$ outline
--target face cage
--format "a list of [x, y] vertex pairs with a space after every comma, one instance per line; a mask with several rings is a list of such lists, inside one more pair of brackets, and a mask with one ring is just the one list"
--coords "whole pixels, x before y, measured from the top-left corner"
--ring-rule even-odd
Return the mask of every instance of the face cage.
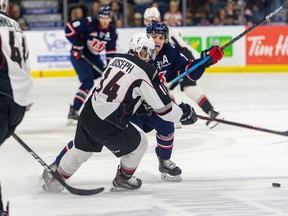
[[[150, 59], [151, 60], [155, 60], [156, 54], [155, 50], [154, 49], [150, 49], [147, 47], [143, 46], [142, 48], [138, 53], [139, 57], [144, 60], [146, 60], [148, 57], [149, 55]], [[145, 51], [145, 54], [148, 55], [146, 58], [142, 58], [140, 53], [142, 52], [140, 51]]]

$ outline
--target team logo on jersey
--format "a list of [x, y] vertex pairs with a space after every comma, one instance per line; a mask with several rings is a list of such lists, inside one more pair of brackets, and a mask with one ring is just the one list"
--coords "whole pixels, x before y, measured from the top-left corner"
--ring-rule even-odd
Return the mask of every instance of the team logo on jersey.
[[91, 53], [95, 54], [99, 54], [100, 52], [104, 50], [107, 42], [105, 41], [101, 41], [95, 38], [92, 39], [94, 40], [88, 40], [87, 43], [89, 49]]
[[166, 79], [165, 75], [167, 71], [163, 71], [159, 72], [159, 75], [158, 75], [160, 79], [161, 83], [164, 83], [162, 84], [166, 83]]
[[165, 67], [166, 67], [170, 65], [171, 64], [168, 59], [166, 55], [163, 55], [162, 60], [163, 61], [157, 61], [157, 68], [160, 72], [164, 66]]

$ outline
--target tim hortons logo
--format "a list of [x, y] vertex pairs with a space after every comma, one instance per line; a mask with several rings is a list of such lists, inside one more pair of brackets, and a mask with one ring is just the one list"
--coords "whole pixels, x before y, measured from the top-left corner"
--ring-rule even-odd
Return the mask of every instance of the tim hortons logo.
[[262, 35], [263, 36], [252, 36], [247, 39], [248, 42], [251, 42], [251, 45], [248, 54], [250, 56], [288, 56], [288, 35], [285, 36], [281, 34], [278, 39], [277, 43], [275, 44], [271, 44], [271, 41], [268, 45], [267, 43], [265, 44], [266, 40], [265, 42], [266, 37]]

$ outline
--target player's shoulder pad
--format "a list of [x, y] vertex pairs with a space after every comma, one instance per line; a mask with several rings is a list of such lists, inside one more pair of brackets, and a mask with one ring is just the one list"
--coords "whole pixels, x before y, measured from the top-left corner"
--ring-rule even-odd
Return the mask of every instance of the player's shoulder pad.
[[156, 68], [151, 64], [147, 63], [139, 58], [135, 56], [128, 54], [124, 54], [118, 53], [114, 56], [117, 57], [125, 58], [127, 59], [135, 64], [141, 68], [148, 76], [150, 80], [153, 80], [158, 73]]

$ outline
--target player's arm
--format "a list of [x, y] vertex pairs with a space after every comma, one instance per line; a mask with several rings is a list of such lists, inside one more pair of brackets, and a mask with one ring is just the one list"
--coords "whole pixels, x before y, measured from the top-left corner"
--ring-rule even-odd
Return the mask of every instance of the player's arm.
[[202, 57], [193, 61], [191, 59], [186, 66], [185, 68], [181, 69], [180, 74], [183, 73], [188, 70], [200, 61], [202, 60], [208, 56], [210, 56], [210, 59], [203, 64], [204, 65], [201, 65], [193, 71], [186, 76], [188, 79], [196, 81], [197, 80], [202, 76], [206, 68], [210, 67], [210, 66], [215, 64], [222, 59], [222, 58], [224, 54], [222, 50], [219, 46], [211, 46], [210, 48], [203, 51], [202, 50], [201, 56]]
[[71, 55], [76, 59], [80, 59], [84, 49], [85, 44], [85, 40], [81, 39], [83, 38], [81, 37], [87, 33], [88, 24], [93, 21], [92, 20], [91, 17], [87, 17], [82, 19], [69, 22], [67, 24], [65, 28], [65, 35], [68, 40], [72, 43]]
[[87, 28], [89, 24], [90, 23], [92, 22], [92, 18], [91, 17], [87, 17], [82, 19], [69, 22], [67, 24], [65, 27], [65, 35], [68, 40], [74, 45], [79, 45], [77, 46], [84, 45], [84, 42], [82, 38], [82, 35], [86, 35], [84, 34], [87, 33]]
[[176, 123], [180, 121], [184, 124], [192, 124], [196, 122], [197, 118], [196, 114], [191, 106], [187, 104], [182, 104], [179, 106], [174, 103], [170, 97], [168, 93], [167, 89], [160, 81], [158, 77], [155, 77], [152, 82], [142, 82], [140, 87], [141, 93], [147, 103], [152, 107], [156, 114], [164, 120]]

